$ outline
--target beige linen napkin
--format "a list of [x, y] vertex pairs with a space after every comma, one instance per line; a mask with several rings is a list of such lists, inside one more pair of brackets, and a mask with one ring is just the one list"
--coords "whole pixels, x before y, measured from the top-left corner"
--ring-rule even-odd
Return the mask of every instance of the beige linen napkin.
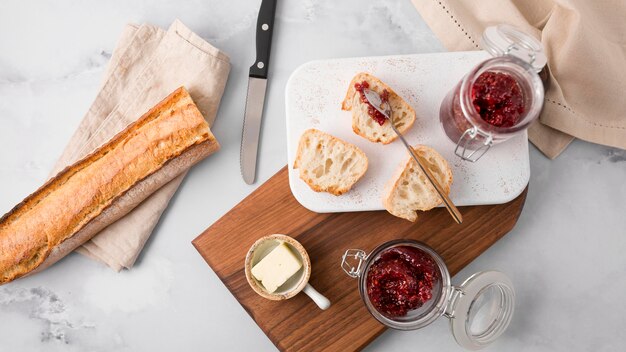
[[528, 137], [547, 157], [554, 158], [564, 150], [574, 137], [600, 144], [626, 149], [626, 100], [623, 96], [626, 91], [626, 1], [620, 0], [588, 1], [582, 0], [411, 0], [431, 29], [449, 50], [479, 50], [481, 34], [486, 27], [501, 23], [512, 24], [541, 40], [548, 59], [551, 82], [546, 94], [544, 109], [538, 122], [531, 126]]
[[[107, 141], [181, 85], [186, 87], [208, 123], [213, 124], [230, 69], [229, 57], [192, 32], [177, 19], [167, 31], [148, 25], [128, 25], [124, 30], [106, 71], [100, 91], [53, 170], [52, 175], [83, 157]], [[131, 212], [103, 230], [76, 251], [104, 263], [117, 271], [132, 266], [171, 198], [184, 178], [186, 172], [171, 181], [145, 200]]]

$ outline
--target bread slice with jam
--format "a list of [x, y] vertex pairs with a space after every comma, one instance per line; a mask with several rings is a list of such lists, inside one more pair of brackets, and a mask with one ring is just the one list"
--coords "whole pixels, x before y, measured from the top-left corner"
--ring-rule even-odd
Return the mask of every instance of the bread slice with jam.
[[362, 88], [367, 88], [379, 94], [383, 100], [387, 100], [391, 106], [393, 120], [397, 129], [402, 133], [406, 132], [413, 124], [416, 118], [416, 114], [413, 108], [391, 88], [379, 79], [368, 73], [363, 72], [356, 75], [351, 81], [345, 98], [342, 104], [342, 110], [348, 111], [352, 111], [352, 128], [355, 133], [373, 142], [377, 143], [388, 144], [395, 140], [397, 136], [390, 125], [391, 122], [387, 120], [368, 103], [362, 92]]

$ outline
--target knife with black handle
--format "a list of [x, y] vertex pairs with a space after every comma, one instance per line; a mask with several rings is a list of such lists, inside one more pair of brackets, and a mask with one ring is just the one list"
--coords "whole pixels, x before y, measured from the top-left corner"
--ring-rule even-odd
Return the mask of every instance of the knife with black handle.
[[257, 153], [266, 91], [272, 38], [274, 23], [276, 4], [276, 0], [262, 0], [256, 26], [256, 59], [249, 71], [249, 77], [240, 155], [240, 160], [241, 172], [245, 182], [248, 184], [254, 183], [256, 174]]

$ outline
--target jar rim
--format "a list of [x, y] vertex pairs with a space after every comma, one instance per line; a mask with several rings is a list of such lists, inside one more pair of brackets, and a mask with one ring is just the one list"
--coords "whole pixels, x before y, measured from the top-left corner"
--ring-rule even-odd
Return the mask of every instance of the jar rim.
[[[367, 255], [365, 264], [359, 276], [359, 291], [367, 309], [374, 318], [384, 325], [391, 328], [399, 330], [413, 330], [421, 328], [430, 324], [445, 313], [452, 290], [450, 274], [442, 257], [433, 249], [427, 245], [418, 241], [407, 239], [400, 239], [386, 242], [375, 248], [371, 253]], [[424, 312], [419, 319], [408, 321], [399, 321], [388, 318], [379, 312], [373, 305], [370, 300], [366, 290], [367, 280], [367, 275], [371, 266], [382, 252], [391, 248], [400, 246], [408, 246], [420, 249], [430, 256], [435, 262], [441, 274], [441, 292], [439, 292], [438, 299], [431, 307], [428, 311]]]
[[[479, 64], [470, 71], [463, 79], [460, 86], [460, 105], [463, 113], [473, 125], [479, 130], [487, 134], [510, 135], [514, 134], [527, 128], [533, 121], [537, 119], [543, 106], [544, 94], [545, 94], [543, 84], [540, 77], [532, 66], [526, 62], [518, 58], [511, 56], [501, 56], [488, 59]], [[496, 66], [500, 69], [506, 67], [512, 70], [516, 69], [528, 75], [531, 88], [532, 96], [530, 108], [526, 112], [521, 118], [519, 123], [510, 127], [500, 127], [492, 125], [485, 121], [476, 110], [471, 100], [471, 89], [476, 79], [484, 72], [489, 70], [491, 66]], [[528, 116], [533, 118], [527, 119]]]

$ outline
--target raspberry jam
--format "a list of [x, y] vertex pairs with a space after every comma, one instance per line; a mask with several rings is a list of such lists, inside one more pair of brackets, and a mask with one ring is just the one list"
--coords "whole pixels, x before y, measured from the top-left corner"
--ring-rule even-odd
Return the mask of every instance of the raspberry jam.
[[433, 297], [433, 288], [436, 282], [440, 280], [440, 273], [437, 266], [431, 256], [418, 248], [407, 246], [397, 246], [384, 251], [371, 266], [368, 273], [366, 286], [367, 294], [374, 307], [382, 314], [390, 318], [406, 316], [409, 311], [419, 308]]
[[[363, 81], [360, 83], [355, 83], [354, 88], [359, 92], [362, 103], [367, 104], [368, 108], [368, 113], [371, 118], [375, 120], [378, 124], [382, 126], [386, 120], [385, 116], [372, 106], [367, 99], [364, 94], [363, 90], [369, 88], [369, 84], [367, 81]], [[380, 95], [382, 105], [383, 104], [387, 103], [389, 98], [389, 92], [385, 88]]]
[[472, 102], [475, 109], [484, 121], [496, 127], [512, 127], [517, 123], [525, 111], [524, 97], [519, 83], [510, 75], [505, 73], [490, 71], [486, 71], [479, 76], [472, 85], [471, 94]]

